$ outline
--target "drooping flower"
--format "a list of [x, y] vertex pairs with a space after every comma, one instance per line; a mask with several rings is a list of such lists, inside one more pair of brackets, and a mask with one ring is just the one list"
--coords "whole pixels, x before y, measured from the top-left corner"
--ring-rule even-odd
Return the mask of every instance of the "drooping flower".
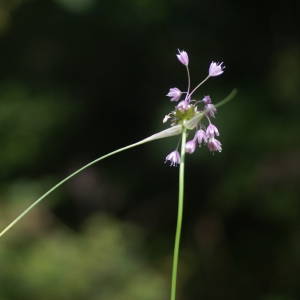
[[205, 96], [202, 100], [203, 103], [207, 104], [211, 104], [211, 99], [209, 95]]
[[210, 137], [208, 140], [208, 141], [207, 145], [211, 152], [212, 151], [217, 151], [221, 152], [221, 150], [222, 150], [220, 141], [219, 141], [213, 137]]
[[219, 136], [219, 132], [216, 126], [212, 124], [211, 124], [207, 127], [206, 131], [206, 135], [209, 137], [214, 137], [216, 133], [217, 136]]
[[169, 93], [165, 96], [171, 97], [170, 101], [178, 101], [180, 98], [182, 94], [180, 90], [177, 88], [170, 88]]
[[191, 154], [195, 151], [196, 147], [196, 143], [195, 140], [192, 140], [188, 141], [185, 145], [185, 151], [190, 154]]
[[214, 117], [214, 113], [217, 111], [216, 107], [212, 104], [208, 104], [204, 106], [204, 111], [207, 111], [207, 115], [209, 115], [213, 117]]
[[221, 63], [212, 62], [210, 65], [209, 70], [209, 76], [212, 77], [220, 75], [225, 71], [222, 70], [226, 67], [221, 65], [224, 63], [223, 62]]
[[166, 157], [166, 159], [165, 163], [167, 160], [171, 161], [171, 166], [177, 166], [177, 164], [180, 164], [180, 155], [178, 151], [176, 150], [172, 152]]
[[178, 59], [183, 65], [187, 66], [189, 64], [189, 60], [188, 55], [185, 51], [181, 51], [178, 49], [179, 54], [176, 55]]
[[207, 143], [207, 136], [206, 132], [202, 129], [201, 129], [197, 131], [195, 135], [195, 137], [197, 140], [199, 144], [200, 147], [202, 142]]

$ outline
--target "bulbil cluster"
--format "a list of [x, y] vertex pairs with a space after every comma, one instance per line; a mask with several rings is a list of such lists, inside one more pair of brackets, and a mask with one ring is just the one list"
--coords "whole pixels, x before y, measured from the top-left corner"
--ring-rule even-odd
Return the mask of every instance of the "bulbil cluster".
[[[179, 51], [177, 58], [187, 68], [188, 80], [188, 88], [186, 92], [181, 91], [175, 87], [170, 89], [167, 95], [171, 101], [177, 102], [184, 94], [184, 100], [181, 100], [172, 112], [164, 117], [163, 121], [164, 123], [169, 119], [171, 119], [171, 127], [180, 124], [184, 126], [185, 122], [191, 119], [199, 113], [204, 113], [209, 123], [207, 127], [202, 124], [201, 119], [196, 127], [196, 131], [193, 139], [186, 142], [185, 149], [187, 153], [191, 154], [196, 150], [197, 142], [200, 147], [202, 143], [206, 145], [210, 151], [217, 151], [222, 152], [221, 143], [214, 137], [219, 136], [219, 132], [216, 126], [211, 123], [210, 117], [214, 117], [217, 110], [215, 106], [212, 103], [209, 95], [205, 96], [202, 100], [191, 99], [193, 94], [208, 78], [217, 76], [222, 74], [225, 67], [220, 63], [212, 62], [209, 68], [207, 77], [190, 92], [190, 76], [188, 67], [189, 63], [189, 59], [188, 54], [184, 51]], [[177, 149], [169, 154], [166, 158], [166, 161], [171, 161], [171, 166], [175, 166], [180, 163], [180, 155], [178, 151], [178, 145]], [[202, 110], [198, 110], [198, 106], [202, 104], [203, 106]]]

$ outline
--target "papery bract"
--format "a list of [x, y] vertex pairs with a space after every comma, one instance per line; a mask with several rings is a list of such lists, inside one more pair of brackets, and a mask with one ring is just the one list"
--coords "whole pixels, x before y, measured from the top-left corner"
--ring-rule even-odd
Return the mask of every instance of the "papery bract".
[[163, 123], [168, 122], [166, 121], [172, 117], [169, 115], [165, 115], [164, 120], [163, 118]]

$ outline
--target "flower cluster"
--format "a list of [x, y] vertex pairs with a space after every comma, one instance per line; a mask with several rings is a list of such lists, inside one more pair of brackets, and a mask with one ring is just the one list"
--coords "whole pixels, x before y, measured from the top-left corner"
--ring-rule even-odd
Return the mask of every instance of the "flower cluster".
[[[186, 92], [182, 92], [176, 87], [170, 89], [167, 95], [171, 101], [179, 101], [182, 95], [185, 95], [184, 100], [181, 100], [172, 112], [164, 117], [163, 121], [164, 123], [171, 118], [172, 120], [171, 127], [180, 124], [184, 126], [186, 122], [201, 113], [205, 115], [209, 123], [207, 127], [203, 125], [200, 118], [195, 127], [196, 131], [193, 139], [185, 143], [185, 151], [191, 155], [196, 149], [197, 143], [201, 146], [202, 143], [207, 145], [210, 151], [217, 151], [222, 152], [221, 143], [214, 137], [219, 136], [219, 132], [216, 126], [211, 123], [210, 117], [214, 117], [217, 110], [215, 106], [212, 103], [209, 95], [205, 96], [202, 100], [195, 100], [191, 98], [193, 94], [208, 78], [220, 75], [224, 72], [223, 70], [225, 67], [220, 63], [212, 62], [209, 68], [207, 77], [190, 92], [190, 76], [188, 67], [189, 63], [189, 59], [188, 54], [184, 51], [179, 51], [177, 58], [182, 64], [186, 66], [188, 75], [188, 88]], [[180, 163], [180, 155], [177, 149], [167, 156], [166, 161], [171, 161], [171, 166], [175, 166]], [[202, 110], [197, 109], [199, 104], [203, 104]]]

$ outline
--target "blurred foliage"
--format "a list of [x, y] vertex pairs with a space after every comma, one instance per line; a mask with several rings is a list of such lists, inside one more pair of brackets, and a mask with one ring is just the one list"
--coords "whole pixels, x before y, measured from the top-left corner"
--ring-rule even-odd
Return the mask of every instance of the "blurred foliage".
[[[56, 229], [49, 229], [58, 224], [48, 216], [46, 211], [39, 208], [32, 214], [37, 216], [35, 222], [31, 222], [34, 216], [30, 216], [31, 220], [26, 222], [24, 227], [11, 235], [6, 243], [2, 244], [1, 251], [1, 285], [0, 299], [125, 299], [166, 299], [169, 289], [165, 279], [146, 260], [141, 253], [142, 236], [140, 231], [134, 226], [124, 222], [119, 222], [106, 215], [97, 215], [84, 225], [80, 234], [76, 234], [60, 224]], [[26, 239], [23, 237], [26, 232]], [[48, 228], [48, 233], [44, 230]]]
[[[0, 224], [2, 229], [45, 192], [63, 178], [90, 161], [111, 151], [142, 139], [165, 128], [162, 119], [175, 106], [165, 96], [171, 86], [185, 91], [187, 81], [185, 69], [176, 59], [177, 47], [189, 53], [192, 87], [205, 78], [210, 61], [224, 61], [226, 68], [222, 76], [211, 79], [194, 94], [197, 100], [209, 94], [215, 103], [225, 98], [235, 86], [240, 90], [237, 98], [219, 109], [214, 124], [219, 128], [223, 151], [212, 155], [204, 146], [187, 158], [184, 219], [178, 278], [178, 300], [207, 299], [231, 299], [294, 300], [300, 298], [300, 224], [299, 220], [300, 202], [299, 84], [300, 80], [300, 4], [296, 1], [268, 1], [124, 0], [1, 0], [0, 6]], [[79, 174], [48, 197], [0, 239], [0, 299], [168, 299], [177, 208], [178, 169], [163, 163], [165, 157], [177, 146], [177, 136], [136, 148], [107, 159]]]
[[[67, 126], [69, 120], [75, 112], [75, 105], [69, 101], [66, 95], [53, 92], [53, 95], [47, 94], [41, 95], [30, 92], [27, 87], [21, 84], [6, 82], [0, 86], [0, 143], [2, 158], [0, 162], [0, 168], [4, 171], [8, 172], [12, 172], [30, 164], [34, 164], [38, 162], [37, 160], [44, 149], [42, 147], [43, 141], [56, 137]], [[3, 173], [3, 171], [1, 175], [8, 175]]]

